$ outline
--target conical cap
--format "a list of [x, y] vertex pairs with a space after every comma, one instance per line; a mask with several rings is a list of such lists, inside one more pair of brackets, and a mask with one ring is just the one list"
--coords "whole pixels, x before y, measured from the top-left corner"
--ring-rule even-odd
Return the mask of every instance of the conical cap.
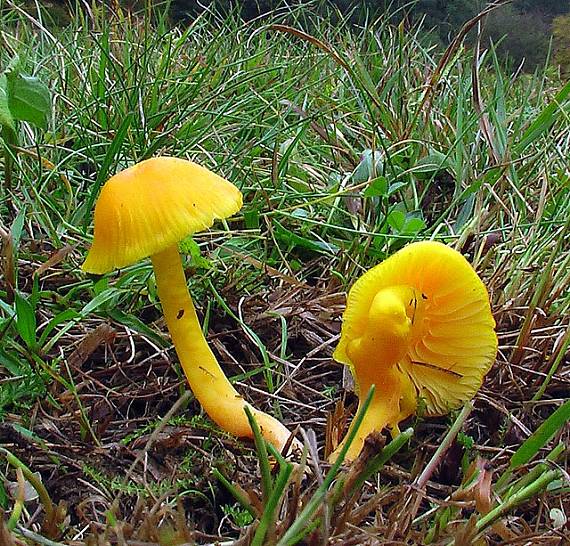
[[117, 268], [123, 268], [179, 242], [192, 233], [209, 228], [215, 220], [225, 218], [237, 212], [242, 207], [242, 194], [234, 185], [203, 167], [187, 160], [169, 157], [157, 157], [146, 160], [118, 173], [108, 180], [103, 187], [95, 208], [94, 237], [92, 246], [82, 267], [84, 271], [96, 274], [102, 274]]

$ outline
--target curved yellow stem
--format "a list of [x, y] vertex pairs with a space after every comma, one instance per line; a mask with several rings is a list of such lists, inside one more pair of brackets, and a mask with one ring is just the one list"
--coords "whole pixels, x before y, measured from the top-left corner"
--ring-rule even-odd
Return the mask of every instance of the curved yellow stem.
[[[334, 357], [350, 366], [358, 389], [360, 399], [359, 410], [366, 395], [374, 383], [375, 393], [353, 442], [349, 448], [346, 457], [347, 463], [359, 455], [366, 438], [372, 431], [379, 431], [389, 426], [394, 434], [398, 432], [398, 423], [413, 413], [416, 407], [416, 398], [414, 388], [409, 377], [400, 371], [397, 364], [408, 351], [413, 332], [414, 325], [423, 312], [423, 302], [415, 289], [406, 285], [396, 285], [383, 288], [376, 293], [356, 334], [342, 338]], [[334, 461], [345, 443], [346, 437], [330, 458]]]
[[[367, 436], [374, 431], [380, 432], [386, 427], [390, 428], [393, 437], [399, 433], [398, 423], [413, 413], [416, 407], [416, 403], [413, 386], [409, 378], [400, 372], [396, 366], [389, 366], [377, 377], [375, 382], [365, 380], [359, 384], [359, 394], [360, 400], [357, 415], [361, 408], [363, 401], [372, 384], [376, 385], [374, 395], [357, 433], [345, 456], [345, 462], [350, 462], [357, 458], [361, 451]], [[343, 446], [353, 427], [354, 421], [344, 439], [330, 456], [329, 461], [334, 462]]]
[[246, 405], [250, 408], [260, 428], [263, 437], [280, 451], [290, 436], [289, 430], [275, 418], [263, 412], [256, 410], [243, 399], [228, 380], [203, 336], [202, 330], [192, 301], [188, 291], [180, 257], [176, 245], [151, 256], [156, 278], [158, 293], [168, 328], [179, 359], [193, 393], [211, 419], [224, 430], [238, 437], [253, 437], [244, 409]]
[[[374, 431], [380, 431], [390, 424], [390, 406], [394, 401], [384, 399], [381, 394], [375, 394], [364, 417], [357, 433], [345, 456], [345, 463], [350, 462], [357, 458], [361, 451], [367, 436]], [[345, 437], [333, 453], [329, 457], [329, 462], [333, 463], [337, 458], [340, 451], [343, 447], [352, 429], [354, 423], [353, 421]], [[361, 408], [362, 398], [358, 406], [357, 415]]]

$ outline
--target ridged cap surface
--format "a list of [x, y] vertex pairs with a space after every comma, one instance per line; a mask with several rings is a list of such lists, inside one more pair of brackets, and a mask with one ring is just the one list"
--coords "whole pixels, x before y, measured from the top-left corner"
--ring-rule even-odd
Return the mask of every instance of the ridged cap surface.
[[[409, 376], [416, 389], [417, 396], [425, 400], [427, 414], [442, 414], [470, 399], [479, 388], [485, 375], [493, 363], [497, 352], [497, 340], [494, 321], [486, 288], [470, 264], [460, 253], [441, 243], [428, 241], [410, 244], [367, 272], [357, 280], [349, 292], [340, 341], [333, 355], [336, 360], [350, 366], [358, 384], [358, 363], [351, 362], [347, 352], [350, 341], [359, 337], [365, 329], [371, 304], [378, 291], [386, 287], [406, 285], [415, 288], [421, 299], [421, 318], [412, 327], [412, 339], [406, 355], [396, 364], [401, 373]], [[382, 355], [377, 355], [378, 374], [382, 374]]]

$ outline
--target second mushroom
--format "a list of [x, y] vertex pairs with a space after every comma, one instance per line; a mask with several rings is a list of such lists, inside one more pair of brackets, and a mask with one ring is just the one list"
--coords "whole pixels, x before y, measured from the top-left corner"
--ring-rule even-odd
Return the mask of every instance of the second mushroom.
[[[487, 290], [475, 271], [460, 253], [441, 243], [427, 241], [410, 244], [367, 272], [355, 282], [349, 293], [339, 343], [333, 355], [336, 361], [351, 367], [361, 404], [371, 387], [375, 386], [374, 396], [346, 456], [347, 461], [357, 457], [368, 434], [386, 427], [396, 434], [400, 422], [414, 413], [421, 398], [427, 415], [441, 415], [469, 400], [481, 385], [484, 376], [494, 362], [497, 350], [497, 338]], [[330, 457], [335, 460], [343, 444]]]

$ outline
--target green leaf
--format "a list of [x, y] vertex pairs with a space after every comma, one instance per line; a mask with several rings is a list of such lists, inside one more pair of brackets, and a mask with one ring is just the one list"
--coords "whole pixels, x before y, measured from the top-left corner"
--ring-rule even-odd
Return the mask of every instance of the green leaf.
[[399, 210], [392, 210], [389, 214], [387, 218], [388, 225], [397, 232], [403, 231], [406, 221], [406, 217], [405, 213]]
[[456, 233], [461, 231], [462, 228], [467, 224], [471, 217], [474, 209], [475, 201], [475, 194], [471, 193], [467, 198], [463, 204], [458, 215], [454, 225], [454, 230]]
[[244, 211], [243, 215], [244, 217], [244, 221], [246, 229], [259, 229], [260, 225], [260, 216], [258, 210], [254, 208], [250, 210]]
[[403, 182], [399, 181], [401, 182], [395, 182], [391, 184], [388, 190], [387, 195], [390, 196], [397, 192], [399, 190], [403, 187], [407, 186], [407, 182]]
[[367, 149], [363, 151], [362, 159], [359, 164], [353, 172], [352, 177], [352, 182], [357, 183], [366, 182], [381, 171], [383, 154], [379, 151], [374, 151]]
[[273, 220], [275, 227], [275, 233], [277, 238], [293, 246], [304, 248], [315, 252], [336, 254], [340, 251], [336, 245], [322, 241], [309, 239], [299, 235], [291, 231], [275, 220]]
[[47, 129], [47, 123], [51, 110], [51, 97], [48, 87], [36, 77], [23, 74], [14, 71], [6, 74], [8, 89], [8, 102], [9, 110], [14, 119], [29, 122], [43, 129]]
[[10, 372], [13, 376], [17, 376], [24, 375], [24, 371], [22, 367], [20, 362], [13, 356], [5, 351], [5, 350], [0, 348], [0, 365]]
[[421, 218], [416, 216], [414, 216], [407, 219], [403, 231], [408, 234], [415, 234], [419, 232], [424, 229], [426, 225], [425, 221]]
[[10, 111], [8, 97], [8, 87], [6, 75], [2, 74], [0, 77], [0, 124], [2, 127], [6, 127], [15, 132], [15, 123], [12, 115]]
[[413, 169], [413, 173], [432, 173], [450, 169], [450, 162], [448, 156], [438, 151], [433, 151], [418, 161]]
[[73, 309], [69, 308], [59, 313], [51, 319], [45, 327], [40, 337], [39, 342], [40, 347], [43, 347], [53, 329], [62, 323], [67, 322], [80, 317], [80, 315]]
[[16, 328], [20, 336], [28, 348], [32, 350], [35, 349], [36, 343], [36, 318], [34, 309], [30, 302], [26, 299], [17, 291], [15, 294], [16, 318]]
[[181, 241], [179, 244], [179, 249], [182, 254], [186, 254], [190, 256], [191, 260], [191, 266], [197, 268], [206, 269], [210, 269], [212, 265], [211, 262], [202, 256], [199, 245], [195, 242], [191, 235]]
[[7, 492], [2, 482], [0, 482], [0, 507], [4, 509], [8, 508], [9, 504], [9, 497]]
[[550, 415], [538, 428], [517, 450], [511, 458], [510, 465], [510, 469], [516, 468], [529, 462], [546, 444], [554, 435], [559, 430], [570, 421], [570, 400], [568, 400]]
[[115, 288], [108, 288], [97, 295], [88, 303], [83, 307], [80, 313], [82, 316], [86, 316], [108, 303], [111, 300], [118, 297], [120, 295], [120, 291]]
[[379, 176], [370, 182], [369, 186], [365, 190], [363, 193], [363, 197], [383, 197], [387, 196], [388, 192], [388, 183], [387, 179], [383, 176]]
[[27, 212], [27, 208], [24, 206], [22, 206], [17, 216], [14, 220], [11, 227], [11, 234], [14, 248], [17, 249], [19, 246], [20, 240], [22, 235]]

